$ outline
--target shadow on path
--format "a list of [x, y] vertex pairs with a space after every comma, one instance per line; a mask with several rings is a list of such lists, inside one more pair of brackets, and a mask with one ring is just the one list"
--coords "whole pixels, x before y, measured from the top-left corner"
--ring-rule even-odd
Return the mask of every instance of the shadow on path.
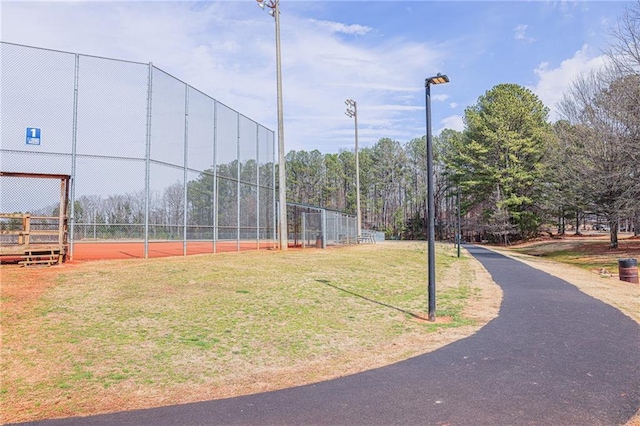
[[278, 391], [221, 400], [79, 418], [45, 421], [37, 423], [44, 425], [179, 425], [241, 424], [245, 425], [324, 424], [523, 425], [612, 425], [625, 423], [640, 406], [640, 326], [617, 310], [585, 294], [566, 282], [514, 260], [480, 247], [466, 246], [470, 253], [480, 261], [503, 290], [503, 300], [499, 316], [471, 337], [457, 341], [436, 351], [385, 367], [330, 381]]

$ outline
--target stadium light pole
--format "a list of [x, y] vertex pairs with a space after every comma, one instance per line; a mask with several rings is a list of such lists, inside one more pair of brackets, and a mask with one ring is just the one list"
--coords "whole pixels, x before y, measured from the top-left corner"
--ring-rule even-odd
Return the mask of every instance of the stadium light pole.
[[431, 114], [431, 101], [430, 86], [449, 82], [449, 78], [445, 75], [438, 74], [425, 80], [426, 103], [426, 122], [427, 174], [428, 221], [428, 311], [429, 321], [435, 321], [436, 317], [436, 296], [435, 292], [436, 288], [435, 277], [435, 213], [434, 190], [433, 161]]
[[280, 250], [288, 250], [288, 245], [286, 191], [285, 159], [283, 113], [282, 85], [281, 64], [280, 33], [280, 21], [279, 17], [280, 13], [279, 4], [279, 0], [256, 0], [258, 4], [262, 9], [269, 8], [268, 13], [275, 18], [276, 63], [277, 85], [277, 110], [278, 132], [278, 149], [279, 187], [279, 240]]
[[347, 109], [345, 113], [348, 116], [354, 118], [355, 122], [355, 155], [356, 177], [356, 192], [357, 226], [357, 242], [359, 242], [361, 238], [361, 218], [360, 195], [359, 163], [358, 144], [358, 129], [357, 106], [357, 102], [351, 99], [346, 99], [345, 104], [347, 105]]

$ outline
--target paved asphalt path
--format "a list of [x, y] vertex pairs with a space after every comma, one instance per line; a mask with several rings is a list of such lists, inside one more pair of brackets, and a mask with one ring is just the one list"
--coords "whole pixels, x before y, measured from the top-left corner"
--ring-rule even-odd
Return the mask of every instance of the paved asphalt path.
[[625, 423], [640, 406], [640, 326], [616, 309], [582, 293], [566, 282], [512, 259], [480, 247], [468, 246], [468, 250], [479, 260], [503, 289], [504, 297], [499, 316], [474, 335], [432, 352], [389, 366], [321, 383], [242, 397], [80, 418], [43, 421], [39, 425], [219, 425], [226, 424], [271, 425], [351, 424], [476, 425], [612, 425]]

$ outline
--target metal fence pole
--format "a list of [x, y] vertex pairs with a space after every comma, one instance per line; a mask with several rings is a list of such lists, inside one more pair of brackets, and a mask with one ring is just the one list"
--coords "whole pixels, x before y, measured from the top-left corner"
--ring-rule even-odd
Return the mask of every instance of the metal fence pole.
[[307, 238], [306, 233], [306, 214], [304, 211], [302, 214], [301, 220], [302, 234], [302, 238], [301, 245], [303, 249], [305, 248], [306, 238]]
[[70, 218], [68, 226], [69, 226], [69, 259], [72, 260], [73, 258], [75, 238], [75, 197], [76, 175], [77, 132], [78, 110], [78, 98], [79, 76], [79, 54], [75, 54], [74, 96], [73, 103], [73, 117], [72, 138], [71, 173], [71, 177]]
[[213, 159], [213, 197], [212, 195], [213, 205], [212, 211], [213, 217], [213, 252], [216, 253], [217, 251], [218, 219], [218, 200], [217, 177], [217, 147], [218, 125], [217, 127], [218, 119], [218, 114], [217, 110], [218, 102], [214, 100], [214, 116]]
[[237, 251], [240, 251], [240, 208], [241, 192], [240, 177], [241, 162], [240, 147], [241, 143], [240, 134], [240, 114], [236, 111], [237, 131], [237, 151], [236, 155], [237, 161], [236, 160], [237, 168], [237, 190], [236, 199], [237, 203], [236, 226], [236, 237]]
[[327, 213], [325, 209], [322, 209], [321, 213], [322, 227], [322, 248], [324, 249], [326, 248], [327, 240], [327, 217], [326, 213]]
[[256, 204], [257, 208], [256, 215], [256, 236], [257, 240], [256, 242], [256, 246], [259, 251], [260, 247], [260, 166], [259, 143], [259, 126], [257, 122], [256, 123], [256, 172]]
[[273, 220], [272, 223], [273, 234], [272, 241], [274, 247], [277, 240], [277, 222], [277, 215], [278, 207], [276, 203], [276, 196], [275, 185], [276, 181], [275, 172], [275, 164], [276, 159], [275, 146], [275, 138], [273, 138], [271, 146], [272, 154], [272, 168], [271, 172], [272, 178], [272, 204], [273, 208], [272, 215]]
[[149, 62], [147, 99], [146, 136], [145, 159], [145, 194], [144, 237], [144, 258], [148, 260], [149, 254], [149, 242], [150, 208], [150, 166], [151, 144], [152, 116], [152, 101], [153, 79], [153, 66], [152, 62]]
[[188, 202], [187, 192], [188, 168], [188, 135], [189, 113], [189, 86], [185, 84], [185, 121], [184, 140], [183, 169], [183, 256], [187, 256], [187, 240]]

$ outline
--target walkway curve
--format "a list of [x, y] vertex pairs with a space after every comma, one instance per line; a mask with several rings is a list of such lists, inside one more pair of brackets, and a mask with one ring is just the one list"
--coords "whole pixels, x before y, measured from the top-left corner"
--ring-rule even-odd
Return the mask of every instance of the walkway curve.
[[40, 425], [192, 425], [235, 424], [252, 425], [320, 424], [343, 425], [363, 424], [482, 425], [623, 425], [640, 406], [640, 326], [614, 308], [581, 292], [568, 283], [513, 259], [477, 246], [466, 246], [469, 252], [480, 261], [503, 291], [503, 300], [499, 316], [472, 336], [455, 342], [436, 351], [385, 367], [330, 381], [272, 392], [220, 400], [86, 417], [34, 422]]

